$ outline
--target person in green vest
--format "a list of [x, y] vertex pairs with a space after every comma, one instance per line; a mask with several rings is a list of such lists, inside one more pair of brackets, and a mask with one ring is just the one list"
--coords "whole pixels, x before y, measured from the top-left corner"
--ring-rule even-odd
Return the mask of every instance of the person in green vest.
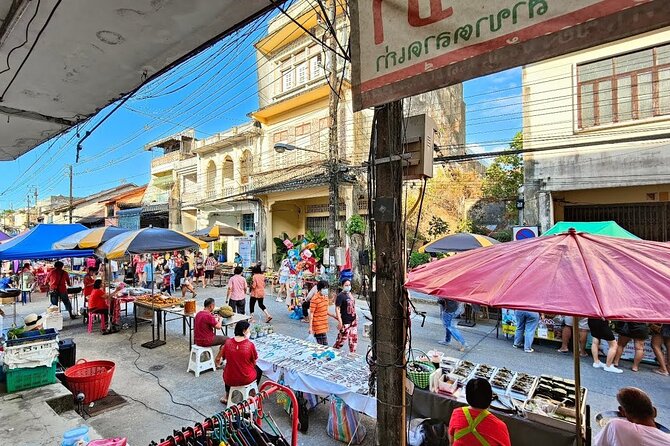
[[469, 381], [466, 386], [466, 399], [469, 406], [457, 408], [453, 412], [449, 424], [448, 430], [450, 445], [455, 446], [511, 446], [510, 436], [506, 425], [499, 419], [488, 411], [490, 405], [493, 399], [493, 393], [490, 383], [481, 377]]

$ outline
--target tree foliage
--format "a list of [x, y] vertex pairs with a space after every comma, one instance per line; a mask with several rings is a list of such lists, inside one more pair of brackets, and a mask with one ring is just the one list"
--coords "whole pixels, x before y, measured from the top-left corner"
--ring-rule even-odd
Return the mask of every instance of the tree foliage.
[[441, 218], [435, 215], [433, 215], [430, 220], [429, 223], [428, 235], [434, 239], [443, 234], [448, 233], [449, 229], [449, 224]]
[[[419, 232], [414, 248], [420, 246], [419, 240], [423, 239], [424, 233], [432, 239], [468, 224], [468, 212], [472, 205], [482, 197], [482, 178], [476, 171], [464, 169], [457, 166], [453, 167], [445, 166], [441, 168], [436, 168], [434, 177], [428, 180], [427, 182], [421, 219], [419, 223]], [[414, 232], [419, 206], [415, 206], [420, 198], [417, 188], [410, 190], [407, 202], [408, 213], [407, 228], [408, 246], [412, 246], [411, 242]]]
[[[513, 220], [516, 213], [516, 200], [518, 196], [518, 191], [524, 182], [523, 159], [520, 154], [507, 154], [496, 157], [491, 165], [487, 168], [484, 179], [483, 188], [483, 194], [485, 198], [496, 201], [502, 201], [506, 202], [507, 219]], [[511, 141], [509, 147], [509, 151], [520, 150], [523, 148], [523, 136], [522, 132], [518, 132]]]

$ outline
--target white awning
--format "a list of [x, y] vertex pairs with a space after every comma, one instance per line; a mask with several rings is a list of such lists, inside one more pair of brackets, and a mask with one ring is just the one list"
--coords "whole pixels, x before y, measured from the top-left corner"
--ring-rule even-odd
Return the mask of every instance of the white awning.
[[0, 160], [15, 159], [38, 145], [90, 116], [152, 78], [207, 47], [272, 7], [271, 0], [197, 0], [181, 1], [159, 0], [97, 0], [75, 1], [45, 0], [0, 0], [0, 43]]

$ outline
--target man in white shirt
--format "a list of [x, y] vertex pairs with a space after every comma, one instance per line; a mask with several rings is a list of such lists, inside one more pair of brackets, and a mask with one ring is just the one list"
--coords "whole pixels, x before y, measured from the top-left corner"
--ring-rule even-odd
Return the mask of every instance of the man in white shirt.
[[624, 387], [617, 393], [617, 400], [619, 404], [619, 413], [625, 418], [611, 420], [595, 438], [594, 446], [651, 446], [670, 445], [670, 435], [657, 428], [654, 420], [657, 412], [648, 395], [640, 389], [632, 387]]

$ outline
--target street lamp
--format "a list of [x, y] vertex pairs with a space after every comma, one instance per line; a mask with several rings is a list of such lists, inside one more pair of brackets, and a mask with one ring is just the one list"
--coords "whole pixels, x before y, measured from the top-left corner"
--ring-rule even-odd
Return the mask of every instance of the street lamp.
[[287, 143], [276, 143], [274, 146], [274, 150], [278, 153], [283, 153], [287, 151], [293, 151], [293, 150], [309, 152], [318, 154], [323, 155], [321, 152], [314, 150], [304, 148], [295, 146]]

